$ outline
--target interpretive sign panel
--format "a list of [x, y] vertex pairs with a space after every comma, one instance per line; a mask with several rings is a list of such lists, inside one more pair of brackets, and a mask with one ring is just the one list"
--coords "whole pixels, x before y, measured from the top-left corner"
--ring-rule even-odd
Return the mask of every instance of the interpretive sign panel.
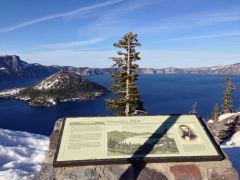
[[93, 164], [109, 164], [124, 163], [138, 161], [150, 162], [183, 161], [201, 161], [222, 160], [224, 156], [203, 122], [194, 115], [163, 115], [161, 116], [140, 116], [118, 117], [94, 117], [66, 118], [64, 121], [58, 147], [54, 161], [54, 166], [90, 165]]

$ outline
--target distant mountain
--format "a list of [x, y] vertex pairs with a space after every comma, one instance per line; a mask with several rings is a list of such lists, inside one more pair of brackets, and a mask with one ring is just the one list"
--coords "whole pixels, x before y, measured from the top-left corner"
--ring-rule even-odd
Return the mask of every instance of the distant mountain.
[[170, 68], [158, 69], [156, 70], [156, 74], [162, 74], [160, 73], [167, 74], [240, 74], [240, 63], [238, 63], [236, 64], [224, 66], [205, 67], [195, 68]]
[[240, 74], [240, 63], [235, 64], [226, 66], [219, 66], [209, 67], [191, 68], [175, 68], [173, 67], [160, 69], [146, 68], [139, 69], [139, 73], [142, 74]]
[[44, 66], [36, 63], [32, 64], [30, 64], [26, 62], [21, 60], [19, 56], [13, 55], [8, 55], [4, 56], [0, 56], [0, 80], [3, 79], [10, 79], [8, 78], [15, 79], [23, 78], [36, 77], [45, 77], [50, 75], [60, 70], [60, 67], [54, 66]]
[[57, 72], [51, 76], [31, 87], [27, 88], [23, 88], [0, 91], [0, 98], [13, 98], [22, 100], [27, 101], [33, 106], [52, 106], [62, 102], [71, 101], [91, 100], [103, 95], [110, 91], [109, 90], [94, 82], [88, 80], [77, 74], [73, 72]]
[[[13, 55], [6, 55], [4, 56], [0, 56], [0, 80], [7, 79], [18, 79], [23, 78], [42, 77], [46, 77], [55, 73], [59, 71], [68, 71], [75, 72], [81, 75], [99, 75], [110, 74], [116, 70], [112, 68], [95, 68], [83, 67], [61, 66], [46, 66], [34, 63], [35, 64], [30, 64], [20, 59], [19, 56]], [[240, 74], [240, 63], [236, 64], [225, 66], [203, 67], [197, 68], [175, 68], [173, 67], [160, 69], [148, 68], [140, 68], [139, 71], [140, 74]]]

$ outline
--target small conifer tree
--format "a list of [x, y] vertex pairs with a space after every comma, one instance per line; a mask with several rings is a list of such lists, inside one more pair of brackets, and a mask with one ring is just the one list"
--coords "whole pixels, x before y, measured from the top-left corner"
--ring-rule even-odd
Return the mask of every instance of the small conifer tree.
[[190, 114], [197, 115], [198, 103], [196, 102], [194, 102], [192, 109], [190, 112]]
[[229, 78], [224, 78], [226, 84], [225, 85], [225, 89], [223, 101], [222, 108], [222, 112], [223, 114], [227, 113], [231, 113], [232, 111], [232, 93], [234, 89], [234, 86], [231, 79]]
[[219, 111], [218, 104], [216, 103], [213, 110], [212, 115], [211, 113], [211, 118], [213, 121], [217, 121], [217, 120], [219, 116]]
[[121, 37], [123, 38], [114, 44], [115, 47], [124, 49], [121, 51], [117, 51], [118, 57], [112, 57], [111, 59], [114, 61], [113, 68], [116, 68], [116, 72], [112, 73], [113, 83], [111, 89], [112, 93], [117, 97], [114, 99], [107, 99], [106, 101], [107, 105], [107, 109], [110, 110], [115, 111], [117, 115], [124, 115], [128, 116], [133, 114], [137, 110], [143, 110], [143, 105], [141, 101], [136, 82], [138, 77], [138, 65], [133, 62], [140, 60], [139, 54], [141, 53], [136, 51], [136, 47], [142, 45], [137, 39], [137, 34], [132, 34], [134, 33], [130, 32]]

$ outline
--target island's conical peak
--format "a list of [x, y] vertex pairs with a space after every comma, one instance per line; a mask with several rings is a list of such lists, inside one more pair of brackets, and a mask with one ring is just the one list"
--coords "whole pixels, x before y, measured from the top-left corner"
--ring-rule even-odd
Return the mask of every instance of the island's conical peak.
[[75, 86], [84, 81], [84, 79], [79, 75], [75, 73], [71, 72], [60, 72], [56, 73], [42, 81], [33, 87], [34, 89], [43, 90], [57, 89], [70, 88]]

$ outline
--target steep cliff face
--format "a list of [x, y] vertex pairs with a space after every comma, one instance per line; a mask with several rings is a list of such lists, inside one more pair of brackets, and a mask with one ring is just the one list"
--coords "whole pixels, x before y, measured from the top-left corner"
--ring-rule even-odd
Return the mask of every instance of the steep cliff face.
[[4, 56], [0, 56], [0, 80], [3, 79], [16, 79], [20, 78], [39, 77], [44, 77], [54, 73], [60, 70], [60, 68], [56, 66], [55, 67], [49, 66], [43, 66], [39, 64], [29, 64], [26, 62], [21, 60], [19, 56], [13, 55], [6, 55]]
[[0, 76], [2, 76], [6, 78], [6, 77], [11, 76], [16, 77], [20, 75], [21, 75], [21, 73], [23, 69], [23, 64], [25, 64], [25, 62], [21, 61], [19, 57], [19, 56], [14, 55], [12, 56], [0, 56]]

